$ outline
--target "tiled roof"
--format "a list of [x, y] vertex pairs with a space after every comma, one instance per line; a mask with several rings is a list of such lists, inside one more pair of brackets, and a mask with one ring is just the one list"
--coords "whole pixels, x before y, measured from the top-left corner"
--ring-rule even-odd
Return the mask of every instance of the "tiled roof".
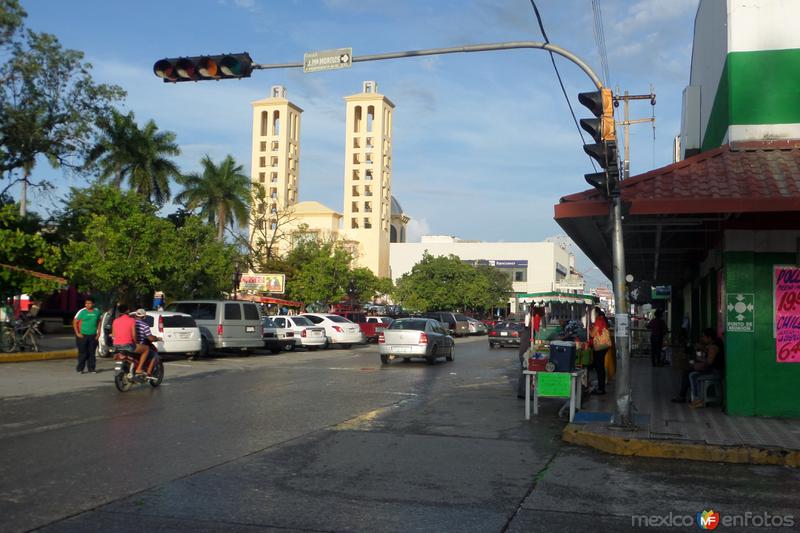
[[[632, 203], [632, 213], [703, 213], [726, 212], [800, 211], [800, 140], [794, 141], [772, 141], [735, 143], [702, 153], [679, 162], [625, 180], [621, 185], [622, 200]], [[585, 216], [584, 209], [571, 209], [567, 204], [606, 204], [606, 200], [595, 188], [563, 197], [556, 209], [556, 217]]]

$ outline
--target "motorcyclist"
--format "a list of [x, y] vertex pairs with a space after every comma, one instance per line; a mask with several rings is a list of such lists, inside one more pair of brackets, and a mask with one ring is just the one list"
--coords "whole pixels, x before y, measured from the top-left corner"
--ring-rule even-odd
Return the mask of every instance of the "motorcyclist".
[[[146, 316], [146, 312], [143, 308], [139, 308], [133, 314], [136, 321], [136, 344], [145, 346], [151, 356], [147, 371], [147, 375], [151, 375], [157, 360], [157, 349], [153, 343], [164, 339], [153, 335], [149, 326], [145, 321]], [[139, 362], [136, 373], [141, 374], [144, 363], [147, 359], [146, 354]]]
[[147, 356], [149, 351], [146, 345], [140, 345], [136, 343], [136, 320], [128, 314], [128, 306], [124, 303], [120, 303], [117, 307], [119, 315], [112, 323], [112, 328], [113, 346], [115, 351], [126, 351], [140, 354], [140, 361], [139, 366], [142, 366]]

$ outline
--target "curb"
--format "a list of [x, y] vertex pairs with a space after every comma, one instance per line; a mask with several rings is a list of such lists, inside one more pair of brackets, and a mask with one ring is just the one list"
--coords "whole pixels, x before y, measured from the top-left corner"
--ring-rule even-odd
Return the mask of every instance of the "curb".
[[744, 445], [718, 445], [693, 443], [670, 440], [636, 439], [600, 434], [587, 430], [575, 424], [568, 424], [563, 431], [561, 439], [567, 443], [590, 447], [607, 453], [616, 455], [731, 463], [763, 465], [777, 465], [795, 468], [800, 468], [800, 451], [774, 447], [764, 447]]
[[46, 360], [68, 359], [77, 357], [77, 349], [73, 349], [38, 352], [4, 353], [0, 354], [0, 364], [4, 363], [23, 362]]

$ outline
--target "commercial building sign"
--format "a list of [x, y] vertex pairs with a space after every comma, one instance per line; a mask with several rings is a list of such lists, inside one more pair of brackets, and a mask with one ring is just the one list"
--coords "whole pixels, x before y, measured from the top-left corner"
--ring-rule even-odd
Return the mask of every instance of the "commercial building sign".
[[774, 271], [774, 282], [775, 330], [777, 363], [800, 363], [800, 267], [792, 266], [775, 266]]
[[464, 260], [462, 261], [475, 266], [492, 266], [498, 268], [528, 268], [528, 260], [512, 260], [480, 259], [478, 260]]
[[281, 294], [285, 293], [285, 274], [274, 274], [251, 273], [247, 274], [243, 274], [240, 281], [239, 290], [244, 291], [249, 290]]
[[726, 295], [726, 320], [728, 332], [743, 332], [750, 333], [754, 332], [754, 313], [755, 309], [753, 293], [733, 293]]

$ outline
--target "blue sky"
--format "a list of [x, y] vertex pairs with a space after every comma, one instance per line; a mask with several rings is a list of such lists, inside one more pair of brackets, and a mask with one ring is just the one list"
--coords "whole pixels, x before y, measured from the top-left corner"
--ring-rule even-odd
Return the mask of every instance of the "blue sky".
[[[65, 47], [83, 50], [97, 80], [121, 85], [128, 93], [122, 109], [133, 110], [139, 123], [153, 118], [161, 129], [175, 132], [183, 153], [177, 161], [184, 172], [197, 170], [203, 154], [218, 160], [230, 153], [250, 171], [251, 102], [267, 96], [271, 85], [286, 85], [289, 99], [303, 108], [300, 171], [300, 199], [319, 201], [338, 210], [342, 209], [344, 126], [344, 97], [360, 91], [362, 80], [377, 80], [379, 91], [394, 101], [393, 192], [411, 218], [411, 239], [424, 232], [491, 241], [537, 241], [562, 233], [553, 219], [553, 206], [562, 196], [588, 188], [582, 175], [592, 171], [546, 52], [521, 50], [360, 63], [349, 69], [305, 75], [300, 69], [256, 71], [250, 79], [237, 81], [164, 84], [151, 73], [154, 61], [163, 57], [248, 51], [257, 63], [301, 62], [304, 52], [352, 46], [354, 55], [502, 41], [542, 40], [529, 0], [208, 0], [115, 2], [92, 0], [23, 0], [31, 30], [55, 33]], [[636, 174], [671, 163], [672, 139], [680, 130], [681, 93], [688, 81], [696, 0], [601, 0], [611, 87], [646, 94], [652, 85], [657, 95], [655, 140], [649, 124], [632, 127], [631, 174]], [[549, 40], [581, 56], [599, 73], [600, 61], [593, 34], [591, 0], [538, 0]], [[556, 60], [578, 119], [590, 115], [577, 101], [577, 93], [594, 89], [586, 74], [564, 59]], [[35, 169], [34, 178], [48, 178], [62, 187], [86, 184], [83, 178], [65, 175], [42, 164]], [[580, 255], [578, 265], [593, 287], [605, 279]], [[58, 198], [33, 194], [33, 210], [48, 211]], [[649, 104], [635, 103], [630, 110], [634, 118], [652, 116]]]

